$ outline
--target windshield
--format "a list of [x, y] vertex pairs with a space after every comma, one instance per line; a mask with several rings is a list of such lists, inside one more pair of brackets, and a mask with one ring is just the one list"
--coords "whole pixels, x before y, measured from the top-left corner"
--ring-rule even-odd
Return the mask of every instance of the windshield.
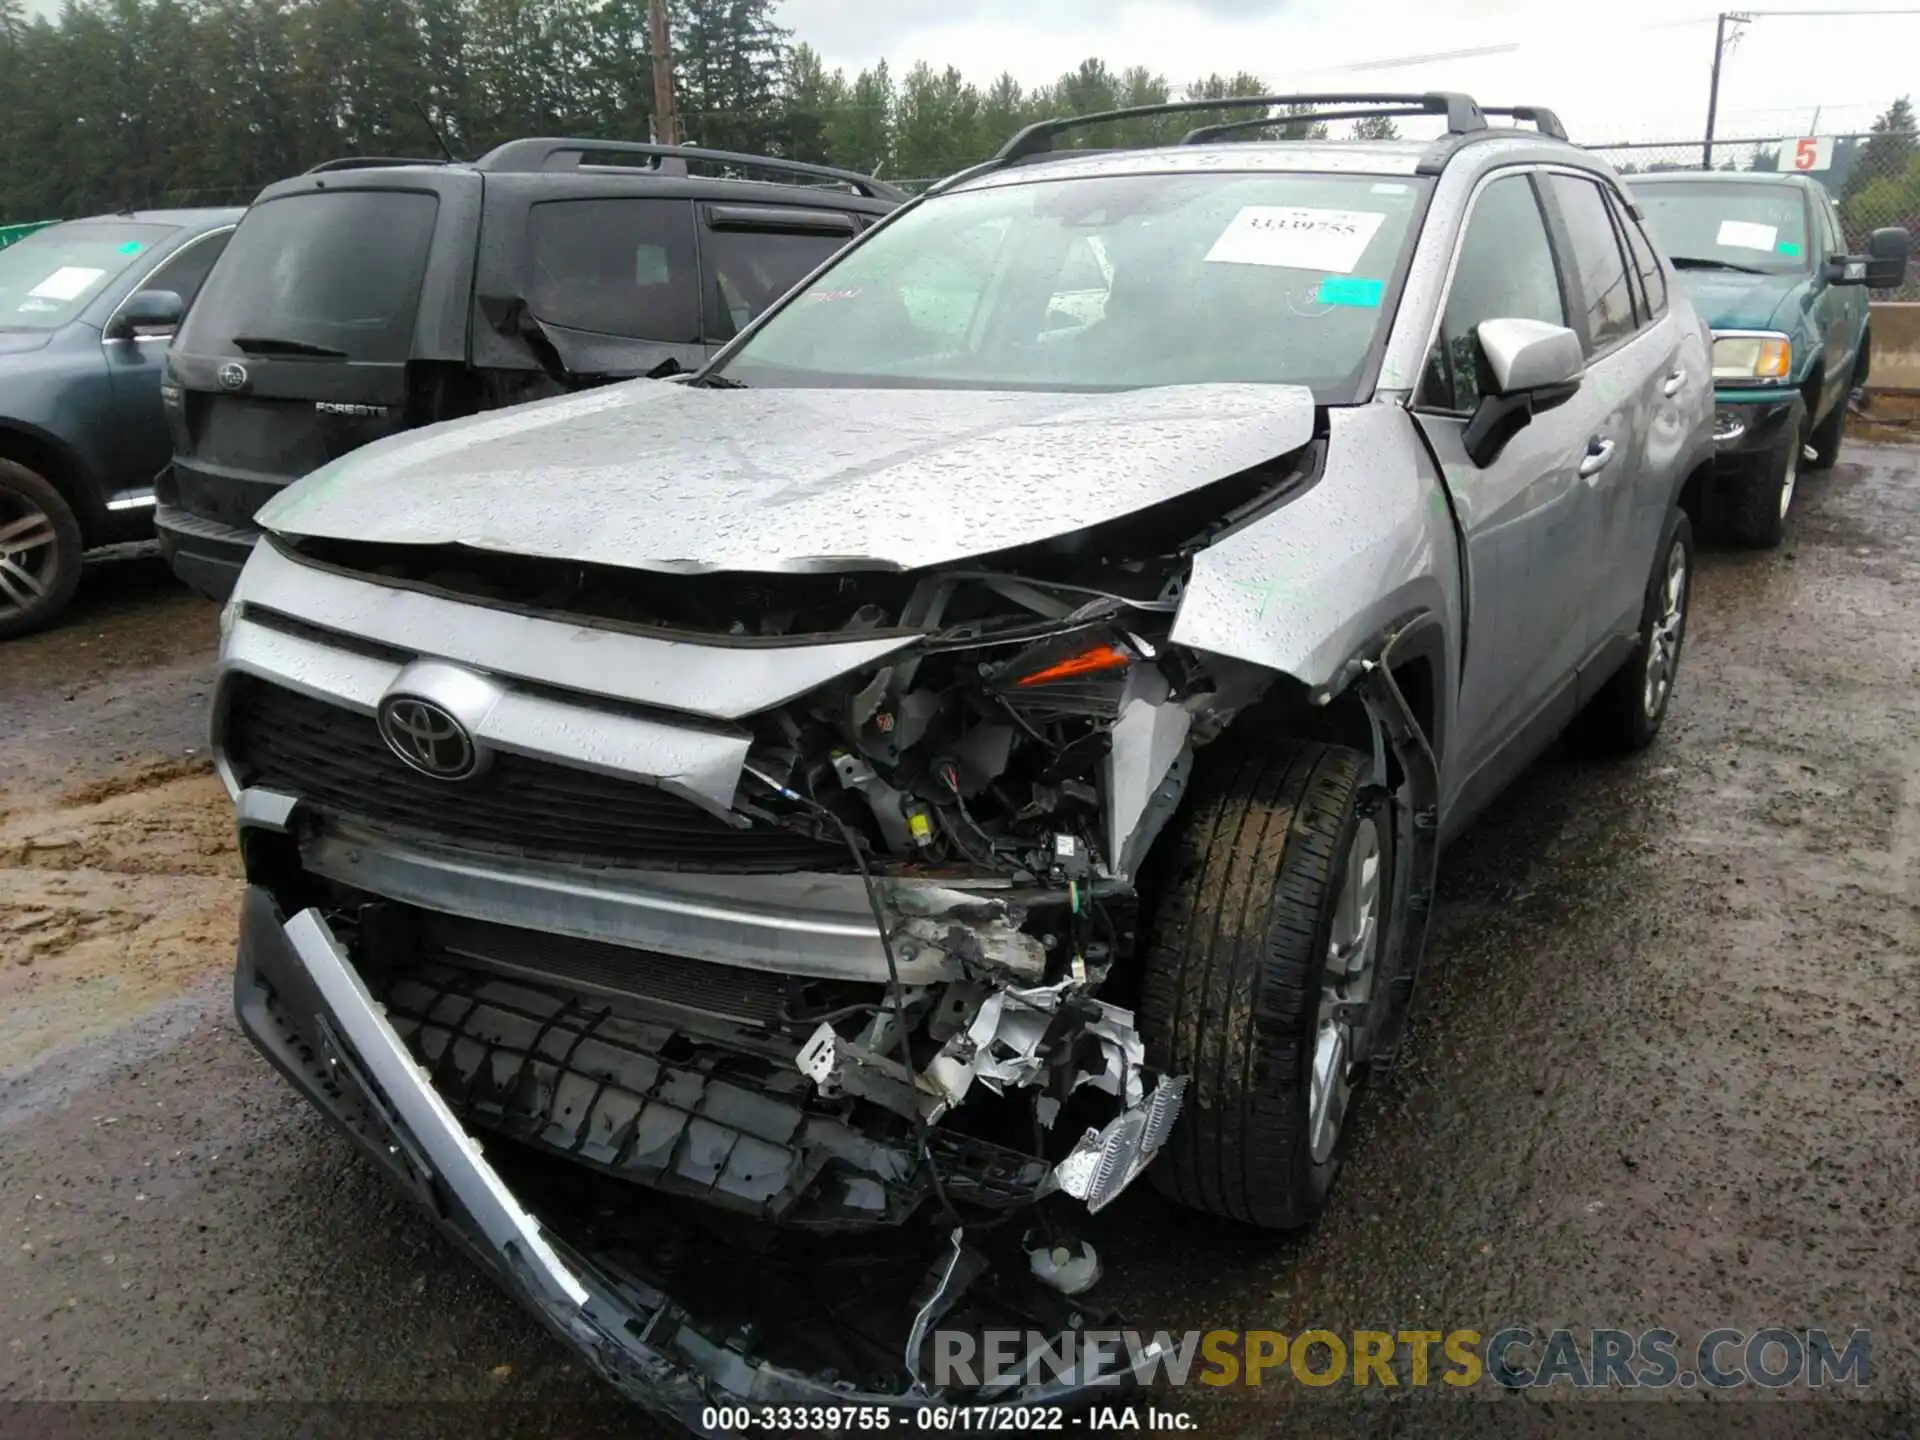
[[123, 222], [71, 222], [46, 228], [0, 251], [0, 330], [51, 330], [66, 325], [143, 254], [174, 231], [174, 226]]
[[1115, 389], [1206, 382], [1292, 383], [1310, 386], [1322, 402], [1350, 401], [1395, 298], [1399, 272], [1424, 194], [1424, 182], [1343, 176], [1257, 173], [1158, 174], [1034, 181], [966, 191], [930, 200], [877, 231], [766, 322], [723, 366], [726, 378], [749, 385], [869, 385], [1064, 390]]
[[1805, 271], [1809, 263], [1806, 207], [1802, 191], [1795, 186], [1703, 181], [1645, 184], [1632, 190], [1660, 244], [1683, 269], [1688, 261], [1712, 261], [1710, 268], [1722, 267], [1771, 274], [1793, 274]]
[[258, 203], [245, 217], [189, 315], [175, 344], [190, 354], [403, 362], [410, 353], [416, 306], [437, 211], [437, 198], [419, 192], [327, 190]]

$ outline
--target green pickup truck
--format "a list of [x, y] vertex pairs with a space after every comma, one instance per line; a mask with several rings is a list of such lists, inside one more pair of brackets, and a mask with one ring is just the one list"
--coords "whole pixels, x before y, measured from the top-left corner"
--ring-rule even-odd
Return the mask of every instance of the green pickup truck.
[[1808, 176], [1776, 173], [1676, 172], [1632, 177], [1631, 193], [1713, 334], [1713, 378], [1716, 394], [1716, 464], [1706, 504], [1710, 524], [1740, 542], [1769, 549], [1781, 542], [1800, 467], [1831, 467], [1840, 448], [1850, 394], [1866, 382], [1872, 352], [1868, 291], [1903, 285], [1912, 241], [1908, 230], [1895, 227], [1873, 231], [1865, 255], [1848, 253], [1837, 205], [1822, 184]]

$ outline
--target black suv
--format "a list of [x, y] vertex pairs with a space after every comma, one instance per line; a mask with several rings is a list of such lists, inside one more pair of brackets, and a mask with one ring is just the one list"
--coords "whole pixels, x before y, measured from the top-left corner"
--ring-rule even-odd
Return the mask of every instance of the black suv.
[[[173, 435], [174, 463], [160, 481], [156, 528], [173, 571], [200, 593], [224, 600], [253, 547], [253, 514], [282, 487], [363, 444], [410, 428], [605, 383], [689, 372], [852, 237], [905, 200], [903, 193], [862, 174], [796, 162], [687, 147], [572, 139], [517, 139], [470, 163], [351, 157], [266, 188], [247, 212], [220, 267], [173, 344], [163, 394]], [[783, 176], [782, 182], [741, 178], [752, 173]]]

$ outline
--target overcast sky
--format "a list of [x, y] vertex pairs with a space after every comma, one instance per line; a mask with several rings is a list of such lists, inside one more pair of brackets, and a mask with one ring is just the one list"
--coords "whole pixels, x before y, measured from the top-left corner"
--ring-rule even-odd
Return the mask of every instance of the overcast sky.
[[[1381, 90], [1465, 89], [1487, 104], [1538, 103], [1557, 109], [1576, 140], [1693, 137], [1703, 130], [1714, 29], [1714, 15], [1682, 0], [1612, 0], [1597, 6], [1539, 0], [783, 0], [780, 21], [850, 74], [884, 57], [897, 74], [921, 58], [984, 83], [1005, 68], [1025, 85], [1047, 82], [1092, 55], [1117, 69], [1144, 63], [1178, 85], [1213, 71], [1251, 70], [1286, 92], [1348, 87]], [[1920, 14], [1756, 19], [1745, 30], [1723, 69], [1720, 134], [1807, 134], [1818, 108], [1822, 134], [1865, 128], [1894, 96], [1920, 90]], [[1437, 54], [1454, 57], [1415, 64], [1388, 63]], [[1492, 54], [1457, 54], [1495, 46], [1516, 48]], [[1847, 9], [1869, 9], [1877, 0], [1852, 0]], [[1779, 8], [1812, 8], [1784, 0]]]

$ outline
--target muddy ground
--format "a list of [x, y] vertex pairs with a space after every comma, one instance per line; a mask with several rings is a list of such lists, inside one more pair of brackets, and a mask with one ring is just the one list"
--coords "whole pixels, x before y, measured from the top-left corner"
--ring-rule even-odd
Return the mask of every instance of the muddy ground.
[[[1664, 738], [1636, 761], [1604, 766], [1556, 749], [1449, 855], [1420, 1019], [1395, 1084], [1377, 1099], [1331, 1210], [1308, 1237], [1273, 1239], [1178, 1215], [1140, 1187], [1094, 1225], [1121, 1313], [1152, 1328], [1498, 1329], [1503, 1323], [1672, 1329], [1690, 1338], [1716, 1326], [1872, 1328], [1872, 1405], [1830, 1396], [1794, 1406], [1793, 1430], [1899, 1433], [1920, 1394], [1920, 609], [1920, 447], [1855, 442], [1834, 474], [1805, 478], [1792, 537], [1778, 553], [1704, 553], [1680, 688]], [[489, 1401], [495, 1410], [452, 1409], [427, 1429], [464, 1436], [512, 1401], [598, 1400], [598, 1386], [406, 1207], [255, 1057], [226, 1014], [225, 984], [239, 883], [225, 801], [206, 765], [202, 732], [216, 617], [147, 558], [97, 564], [69, 623], [0, 655], [0, 1399]], [[1331, 1412], [1298, 1410], [1305, 1392], [1270, 1389], [1225, 1400], [1179, 1395], [1210, 1435], [1329, 1430]], [[1412, 1433], [1459, 1429], [1458, 1406]], [[21, 1429], [52, 1412], [0, 1410]], [[1555, 1423], [1600, 1429], [1595, 1409]]]

